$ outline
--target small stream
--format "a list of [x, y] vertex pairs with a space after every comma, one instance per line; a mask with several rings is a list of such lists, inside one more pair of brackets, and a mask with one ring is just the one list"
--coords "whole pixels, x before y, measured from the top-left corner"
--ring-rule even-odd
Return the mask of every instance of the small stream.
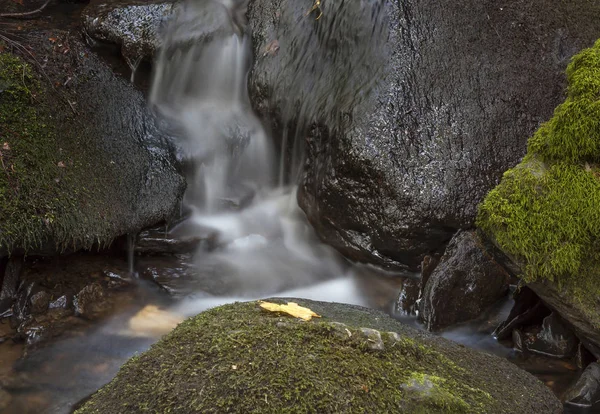
[[[249, 39], [236, 30], [237, 21], [209, 42], [189, 42], [204, 34], [194, 32], [202, 19], [226, 19], [240, 14], [235, 11], [227, 14], [219, 8], [208, 12], [187, 2], [174, 20], [167, 34], [165, 47], [155, 66], [149, 98], [152, 105], [181, 133], [179, 144], [188, 165], [188, 191], [185, 197], [186, 219], [162, 235], [163, 240], [199, 240], [199, 246], [191, 253], [151, 256], [137, 255], [128, 263], [124, 251], [106, 261], [105, 271], [122, 278], [129, 287], [117, 296], [111, 317], [76, 327], [50, 345], [33, 351], [21, 359], [24, 345], [8, 340], [0, 343], [0, 374], [6, 389], [0, 397], [10, 399], [3, 412], [10, 414], [39, 413], [69, 413], [81, 401], [111, 379], [126, 360], [136, 353], [142, 352], [172, 328], [173, 322], [221, 304], [276, 296], [340, 302], [377, 308], [421, 330], [416, 317], [398, 312], [397, 299], [405, 281], [418, 277], [413, 274], [389, 274], [371, 267], [351, 264], [326, 245], [321, 244], [296, 202], [296, 188], [278, 177], [294, 177], [294, 172], [278, 170], [287, 163], [277, 158], [268, 134], [251, 110], [246, 84], [250, 61]], [[504, 357], [538, 377], [560, 397], [580, 372], [573, 363], [537, 356], [526, 356], [495, 340], [491, 335], [498, 321], [508, 314], [512, 303], [509, 299], [479, 321], [445, 332], [443, 336], [468, 346]], [[27, 26], [76, 28], [81, 5], [70, 4], [48, 8], [47, 14]], [[51, 274], [53, 266], [69, 266], [70, 259], [83, 266], [101, 260], [97, 256], [81, 254], [39, 264]], [[5, 320], [0, 326], [0, 337], [10, 334], [10, 328]], [[104, 48], [104, 54], [114, 55], [110, 48]], [[124, 68], [113, 62], [115, 68]]]

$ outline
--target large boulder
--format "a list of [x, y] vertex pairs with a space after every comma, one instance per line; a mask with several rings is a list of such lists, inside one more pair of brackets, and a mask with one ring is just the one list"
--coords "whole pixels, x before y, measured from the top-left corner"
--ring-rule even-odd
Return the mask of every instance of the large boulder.
[[147, 109], [144, 97], [127, 82], [119, 78], [75, 37], [64, 31], [32, 33], [23, 36], [29, 47], [10, 49], [7, 44], [0, 48], [0, 207], [0, 255], [8, 251], [24, 250], [31, 253], [48, 253], [107, 245], [116, 237], [169, 219], [177, 209], [185, 184], [178, 170], [172, 146]]
[[540, 128], [530, 140], [527, 155], [519, 165], [505, 173], [501, 183], [486, 198], [480, 208], [477, 224], [516, 265], [524, 281], [547, 305], [569, 323], [587, 348], [600, 358], [600, 244], [600, 97], [600, 40], [593, 47], [583, 51], [573, 59], [567, 71], [569, 87], [566, 101], [557, 107], [553, 117]]
[[[321, 19], [316, 20], [318, 11], [305, 18], [308, 8], [304, 1], [256, 0], [249, 5], [256, 60], [250, 80], [250, 91], [255, 107], [262, 113], [281, 117], [275, 129], [315, 122], [313, 129], [298, 132], [300, 138], [308, 137], [307, 161], [299, 195], [300, 204], [323, 239], [353, 259], [395, 267], [401, 262], [416, 267], [425, 253], [437, 250], [459, 229], [472, 227], [479, 201], [497, 184], [502, 174], [525, 154], [526, 140], [563, 98], [564, 70], [571, 56], [600, 36], [600, 2], [533, 0], [499, 4], [494, 0], [392, 1], [323, 2]], [[386, 18], [375, 19], [379, 24], [390, 23], [386, 40], [368, 31], [381, 4], [385, 7]], [[367, 88], [358, 93], [356, 86], [374, 86], [367, 79], [376, 79], [376, 88], [369, 96]], [[337, 113], [343, 122], [331, 118]]]
[[161, 412], [234, 412], [238, 413], [259, 412], [272, 413], [291, 412], [348, 413], [377, 412], [437, 413], [459, 412], [471, 413], [562, 413], [561, 404], [542, 383], [506, 360], [472, 350], [441, 338], [425, 334], [398, 322], [378, 311], [348, 305], [297, 300], [301, 306], [308, 306], [323, 318], [306, 322], [263, 311], [257, 302], [239, 303], [219, 307], [187, 320], [148, 351], [125, 364], [115, 379], [91, 397], [76, 413]]

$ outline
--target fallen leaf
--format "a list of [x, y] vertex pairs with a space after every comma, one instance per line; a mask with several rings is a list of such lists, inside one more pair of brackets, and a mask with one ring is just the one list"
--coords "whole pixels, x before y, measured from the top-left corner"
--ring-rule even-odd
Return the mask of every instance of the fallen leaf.
[[59, 161], [57, 165], [57, 166], [61, 168], [65, 168], [65, 165], [63, 161]]
[[267, 302], [260, 301], [261, 308], [273, 312], [278, 312], [285, 313], [292, 316], [302, 319], [306, 321], [310, 321], [314, 317], [320, 318], [321, 316], [317, 314], [308, 308], [300, 306], [296, 303], [292, 302], [288, 302], [287, 305], [283, 305]]
[[48, 40], [53, 43], [55, 43], [57, 40], [58, 39], [54, 37], [50, 37]]
[[3, 147], [2, 145], [2, 149], [8, 151], [10, 150], [10, 146], [8, 142], [4, 142]]

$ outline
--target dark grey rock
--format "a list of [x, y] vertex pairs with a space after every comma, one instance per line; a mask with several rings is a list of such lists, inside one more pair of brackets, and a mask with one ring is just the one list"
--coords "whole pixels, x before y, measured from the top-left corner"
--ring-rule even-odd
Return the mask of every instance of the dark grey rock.
[[402, 288], [397, 299], [395, 309], [396, 314], [404, 316], [415, 315], [417, 311], [417, 300], [419, 299], [420, 285], [420, 280], [410, 278], [406, 278], [403, 283]]
[[585, 407], [591, 407], [600, 401], [600, 364], [596, 363], [591, 363], [585, 370], [577, 382], [567, 392], [565, 396], [565, 404], [567, 405]]
[[139, 234], [135, 242], [135, 252], [141, 255], [174, 254], [193, 253], [199, 246], [207, 244], [209, 239], [215, 235], [211, 234], [204, 237], [199, 236], [175, 237], [163, 229], [152, 229]]
[[31, 304], [31, 312], [33, 315], [37, 315], [45, 313], [48, 309], [50, 304], [50, 300], [51, 298], [48, 292], [42, 290], [31, 296], [30, 300]]
[[[277, 137], [286, 124], [292, 126], [314, 122], [315, 128], [298, 131], [298, 137], [308, 136], [307, 159], [299, 197], [300, 204], [323, 239], [352, 259], [393, 267], [404, 263], [416, 268], [425, 254], [440, 249], [458, 229], [472, 227], [478, 203], [497, 183], [503, 172], [517, 163], [525, 153], [527, 139], [564, 98], [564, 71], [572, 55], [600, 37], [600, 3], [571, 0], [548, 5], [546, 0], [518, 1], [503, 6], [492, 0], [395, 1], [379, 2], [324, 2], [322, 19], [302, 18], [307, 6], [302, 2], [255, 0], [249, 10], [256, 60], [250, 80], [250, 93], [255, 107], [262, 115], [280, 117], [272, 122]], [[374, 9], [384, 3], [389, 23], [389, 37], [371, 52], [363, 50], [370, 45], [371, 34], [364, 33]], [[350, 93], [367, 75], [378, 81], [369, 95], [370, 82], [356, 101]], [[357, 7], [364, 7], [362, 18], [351, 19]], [[344, 122], [332, 122], [331, 113], [343, 114]], [[297, 45], [309, 45], [305, 55], [298, 53]], [[382, 71], [379, 66], [382, 55], [386, 58]], [[369, 64], [359, 59], [368, 57]]]
[[420, 288], [422, 292], [428, 281], [431, 275], [439, 263], [441, 257], [438, 253], [434, 255], [426, 255], [423, 259], [421, 265], [421, 269]]
[[424, 289], [420, 307], [419, 317], [429, 330], [439, 330], [455, 324], [468, 321], [476, 318], [509, 292], [509, 275], [484, 249], [475, 232], [471, 231], [462, 231], [455, 236], [448, 246], [438, 265], [430, 277]]
[[93, 283], [83, 288], [75, 297], [73, 302], [76, 315], [91, 320], [96, 319], [106, 311], [105, 304], [103, 300], [105, 293], [101, 285], [97, 283]]

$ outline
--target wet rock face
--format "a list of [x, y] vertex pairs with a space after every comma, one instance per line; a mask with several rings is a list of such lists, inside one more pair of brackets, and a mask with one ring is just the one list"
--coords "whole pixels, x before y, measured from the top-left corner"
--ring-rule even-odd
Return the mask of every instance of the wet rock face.
[[432, 273], [424, 287], [420, 305], [419, 317], [429, 330], [439, 330], [463, 322], [477, 318], [487, 309], [508, 293], [509, 283], [509, 275], [484, 249], [476, 233], [471, 231], [464, 231], [459, 233], [452, 239], [438, 265]]
[[[308, 132], [306, 169], [298, 200], [323, 239], [353, 259], [395, 267], [400, 262], [416, 267], [423, 255], [437, 249], [449, 240], [456, 230], [472, 226], [478, 202], [495, 186], [505, 170], [516, 164], [525, 153], [526, 141], [540, 123], [550, 117], [555, 106], [562, 100], [565, 81], [563, 73], [571, 56], [600, 36], [600, 24], [595, 17], [600, 13], [600, 5], [594, 2], [565, 1], [548, 8], [545, 0], [519, 1], [503, 6], [491, 0], [411, 1], [385, 2], [390, 28], [388, 42], [379, 46], [388, 56], [374, 92], [347, 112], [354, 115], [347, 123], [332, 128], [315, 114], [318, 127]], [[292, 20], [285, 16], [296, 13], [294, 2], [255, 0], [250, 8], [256, 61], [250, 80], [250, 91], [255, 107], [263, 114], [276, 114], [281, 102], [295, 98], [283, 84], [290, 79], [320, 85], [322, 79], [314, 73], [276, 65], [293, 51], [289, 44], [306, 42], [314, 31], [332, 32], [331, 26], [340, 23], [332, 6], [325, 6], [323, 16], [317, 22], [305, 18], [304, 31], [294, 32], [285, 26]], [[335, 81], [343, 78], [341, 72], [302, 97], [307, 106], [318, 105], [321, 92], [336, 86]], [[345, 21], [347, 34], [362, 27], [361, 19]], [[333, 58], [321, 64], [320, 73], [331, 74]], [[344, 75], [352, 79], [369, 67], [363, 65]], [[296, 39], [284, 38], [286, 34], [296, 35]], [[275, 40], [278, 48], [270, 48]]]
[[175, 1], [162, 1], [158, 0], [146, 1], [112, 1], [108, 2], [101, 0], [91, 2], [82, 13], [83, 26], [86, 33], [95, 39], [120, 45], [123, 57], [133, 66], [141, 60], [151, 58], [161, 44], [160, 32], [162, 26], [171, 14]]

